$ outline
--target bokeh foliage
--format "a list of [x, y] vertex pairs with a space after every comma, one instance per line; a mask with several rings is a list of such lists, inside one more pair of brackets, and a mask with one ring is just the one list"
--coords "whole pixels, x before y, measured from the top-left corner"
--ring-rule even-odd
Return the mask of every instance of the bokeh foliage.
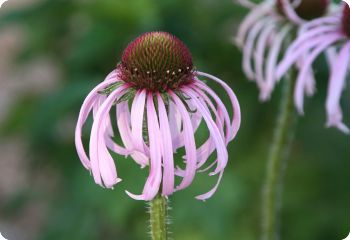
[[[41, 228], [36, 239], [45, 240], [66, 239], [85, 240], [108, 239], [148, 239], [146, 203], [132, 200], [124, 193], [125, 188], [140, 192], [146, 173], [129, 160], [115, 156], [119, 172], [123, 180], [113, 191], [103, 189], [93, 183], [92, 177], [83, 169], [75, 152], [72, 129], [62, 129], [60, 122], [66, 119], [74, 121], [77, 117], [80, 105], [90, 89], [104, 78], [116, 65], [125, 46], [130, 41], [141, 33], [156, 30], [168, 31], [176, 35], [186, 43], [192, 52], [197, 69], [214, 74], [225, 80], [236, 92], [241, 103], [242, 113], [242, 127], [235, 141], [229, 145], [230, 161], [219, 189], [212, 199], [204, 203], [194, 199], [195, 195], [205, 192], [215, 183], [215, 179], [204, 175], [197, 178], [194, 185], [184, 191], [174, 194], [171, 198], [172, 238], [184, 240], [235, 239], [244, 240], [257, 239], [259, 231], [261, 188], [268, 146], [271, 140], [279, 97], [279, 86], [269, 103], [259, 104], [255, 84], [247, 82], [241, 71], [241, 54], [231, 41], [239, 23], [248, 11], [227, 0], [162, 0], [104, 0], [100, 1], [84, 0], [39, 0], [26, 7], [0, 14], [0, 29], [11, 26], [20, 26], [25, 32], [24, 45], [16, 58], [18, 68], [42, 55], [53, 60], [61, 72], [59, 85], [50, 93], [38, 95], [28, 93], [17, 97], [17, 102], [4, 124], [0, 128], [1, 137], [5, 139], [13, 135], [23, 135], [30, 144], [27, 150], [31, 160], [29, 172], [45, 171], [46, 167], [54, 170], [58, 182], [51, 193], [35, 188], [19, 189], [17, 194], [9, 197], [0, 206], [0, 217], [2, 221], [7, 221], [31, 201], [39, 201], [49, 206], [45, 222]], [[318, 94], [307, 102], [304, 117], [299, 118], [295, 140], [289, 160], [282, 213], [283, 225], [282, 234], [284, 240], [316, 239], [320, 240], [341, 239], [350, 231], [350, 138], [333, 129], [326, 129], [324, 107], [328, 73], [321, 59], [317, 71], [318, 83]], [[344, 114], [350, 124], [350, 92], [348, 89], [343, 99]], [[62, 133], [69, 137], [62, 139]]]

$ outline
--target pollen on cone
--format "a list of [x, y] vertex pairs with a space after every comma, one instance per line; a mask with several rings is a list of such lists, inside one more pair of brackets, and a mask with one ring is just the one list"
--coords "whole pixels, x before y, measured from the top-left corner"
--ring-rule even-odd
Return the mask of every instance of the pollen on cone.
[[149, 32], [140, 36], [130, 43], [124, 51], [122, 56], [122, 60], [118, 67], [121, 73], [120, 78], [126, 82], [130, 83], [136, 88], [145, 88], [154, 91], [165, 91], [168, 89], [176, 89], [181, 85], [190, 82], [193, 76], [193, 66], [192, 57], [190, 52], [183, 42], [171, 34], [164, 32]]

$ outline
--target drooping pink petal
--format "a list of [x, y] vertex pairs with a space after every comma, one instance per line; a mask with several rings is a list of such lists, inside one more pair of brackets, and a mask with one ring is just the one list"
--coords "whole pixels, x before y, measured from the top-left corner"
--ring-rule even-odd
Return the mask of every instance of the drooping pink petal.
[[181, 129], [182, 128], [181, 115], [179, 114], [175, 105], [172, 101], [169, 101], [169, 107], [168, 105], [169, 110], [169, 114], [168, 119], [169, 117], [169, 124], [171, 132], [172, 139], [172, 143], [174, 151], [176, 152], [177, 149], [183, 146], [183, 137]]
[[247, 33], [252, 27], [255, 23], [259, 21], [260, 18], [270, 11], [272, 5], [270, 2], [266, 1], [265, 2], [259, 5], [250, 12], [245, 18], [239, 28], [238, 33], [236, 38], [236, 42], [238, 46], [242, 46], [245, 40]]
[[116, 168], [113, 159], [109, 153], [106, 146], [105, 141], [105, 133], [106, 129], [105, 118], [109, 116], [109, 112], [114, 102], [122, 93], [126, 88], [125, 86], [121, 86], [112, 92], [104, 102], [99, 109], [92, 127], [89, 146], [91, 162], [91, 166], [92, 174], [96, 183], [103, 186], [110, 188], [114, 185], [120, 181], [120, 180], [117, 176]]
[[286, 55], [296, 51], [299, 48], [304, 44], [309, 41], [314, 39], [317, 37], [323, 36], [323, 38], [325, 34], [330, 34], [337, 33], [338, 30], [339, 32], [339, 26], [331, 26], [327, 25], [329, 26], [320, 26], [316, 28], [310, 30], [299, 34], [297, 39], [289, 46], [286, 52]]
[[82, 133], [82, 128], [99, 94], [97, 93], [111, 84], [116, 82], [120, 80], [117, 79], [116, 72], [114, 71], [108, 75], [106, 79], [95, 87], [88, 95], [84, 101], [80, 110], [80, 111], [75, 131], [75, 143], [78, 155], [83, 165], [86, 169], [90, 169], [90, 161], [85, 151], [83, 146], [81, 137]]
[[242, 64], [243, 70], [245, 74], [249, 80], [253, 80], [255, 77], [255, 70], [253, 70], [252, 63], [251, 63], [253, 56], [254, 45], [258, 36], [261, 31], [269, 22], [269, 21], [263, 19], [255, 24], [252, 28], [248, 35], [247, 39], [243, 47], [243, 57]]
[[336, 60], [332, 66], [331, 76], [329, 81], [327, 97], [326, 105], [327, 115], [327, 127], [337, 127], [341, 131], [345, 133], [349, 134], [350, 132], [349, 128], [342, 122], [342, 112], [341, 108], [340, 103], [341, 94], [344, 88], [349, 66], [348, 65], [350, 61], [350, 43], [347, 43], [342, 47], [338, 56]]
[[206, 123], [209, 130], [211, 136], [215, 144], [217, 152], [218, 164], [217, 168], [216, 169], [212, 174], [216, 174], [224, 169], [227, 163], [228, 159], [228, 155], [225, 143], [221, 135], [220, 131], [212, 118], [211, 114], [210, 113], [202, 103], [198, 100], [196, 95], [193, 91], [193, 90], [189, 88], [184, 86], [183, 88], [182, 86], [182, 91], [186, 94], [191, 97], [192, 102], [196, 105], [197, 110], [202, 114], [203, 118]]
[[301, 25], [306, 21], [302, 19], [301, 19], [295, 11], [295, 10], [290, 1], [291, 0], [281, 0], [282, 4], [281, 4], [284, 12], [288, 19], [297, 25]]
[[216, 82], [222, 86], [228, 95], [230, 99], [232, 106], [233, 116], [231, 124], [232, 131], [232, 135], [229, 140], [231, 140], [235, 137], [240, 127], [241, 121], [241, 117], [240, 106], [237, 98], [234, 92], [233, 91], [225, 82], [218, 78], [209, 74], [201, 72], [197, 71], [199, 72], [196, 72], [197, 75], [205, 77]]
[[338, 16], [331, 16], [327, 17], [322, 17], [305, 23], [301, 26], [300, 27], [298, 36], [304, 33], [305, 32], [309, 31], [310, 28], [318, 27], [323, 26], [328, 24], [332, 24], [338, 27], [341, 20], [342, 19]]
[[140, 90], [135, 96], [134, 100], [131, 107], [131, 120], [132, 136], [134, 140], [134, 147], [141, 152], [149, 152], [149, 150], [144, 141], [143, 136], [144, 111], [145, 105], [146, 94], [146, 90]]
[[[234, 130], [231, 125], [231, 122], [229, 114], [224, 104], [214, 91], [200, 81], [201, 80], [195, 79], [194, 83], [195, 87], [191, 85], [191, 87], [199, 96], [201, 98], [207, 103], [218, 120], [216, 120], [219, 128], [220, 129], [224, 122], [225, 126], [225, 131], [224, 136], [226, 144], [227, 143], [231, 140], [231, 136], [234, 134]], [[215, 102], [217, 106], [217, 110], [213, 104], [209, 98], [204, 92], [206, 92]], [[224, 130], [223, 126], [222, 129]]]
[[312, 48], [326, 41], [327, 41], [331, 42], [335, 40], [332, 39], [340, 40], [344, 38], [343, 34], [337, 33], [333, 33], [335, 34], [330, 34], [323, 36], [318, 37], [307, 42], [306, 42], [295, 51], [290, 53], [290, 54], [284, 56], [283, 60], [279, 63], [276, 73], [277, 80], [278, 79], [280, 79], [288, 70], [303, 54], [307, 52]]
[[294, 102], [297, 109], [300, 114], [303, 114], [303, 106], [305, 87], [305, 82], [307, 78], [307, 74], [310, 69], [312, 66], [312, 64], [318, 55], [324, 51], [330, 45], [344, 37], [341, 35], [334, 35], [333, 37], [325, 38], [316, 48], [312, 50], [305, 60], [296, 80], [296, 84], [294, 94]]
[[141, 195], [136, 195], [126, 191], [128, 195], [136, 200], [143, 200], [147, 201], [152, 200], [156, 196], [159, 191], [160, 186], [162, 178], [162, 165], [161, 167], [162, 159], [162, 155], [160, 146], [161, 144], [161, 137], [158, 120], [153, 100], [153, 94], [148, 92], [147, 97], [147, 119], [148, 133], [150, 152], [150, 170], [149, 175], [146, 181], [143, 191]]
[[269, 99], [272, 91], [276, 82], [275, 73], [276, 70], [278, 57], [280, 53], [282, 44], [287, 35], [290, 31], [291, 29], [291, 25], [287, 25], [282, 28], [282, 29], [276, 36], [273, 41], [270, 49], [268, 55], [265, 74], [266, 72], [266, 82], [263, 87], [260, 96], [261, 101], [265, 101]]
[[[172, 139], [172, 141], [174, 152], [178, 149], [184, 146], [183, 136], [182, 121], [181, 116], [173, 103], [170, 100], [169, 105], [169, 123], [171, 131]], [[193, 130], [195, 133], [200, 125], [202, 119], [200, 115], [196, 113], [190, 113], [191, 122], [192, 124]], [[191, 102], [190, 101], [186, 101], [186, 102], [190, 109], [196, 110], [195, 109], [195, 107], [191, 106]]]
[[174, 191], [174, 174], [175, 170], [174, 169], [174, 165], [172, 141], [168, 118], [165, 106], [161, 96], [158, 92], [157, 94], [158, 106], [159, 116], [160, 130], [162, 151], [163, 161], [163, 180], [162, 182], [163, 186], [162, 191], [162, 195], [171, 195]]
[[[220, 99], [213, 99], [218, 100], [219, 104], [217, 110], [211, 101], [208, 96], [207, 96], [201, 91], [197, 88], [192, 88], [198, 95], [198, 100], [202, 102], [203, 105], [207, 112], [213, 112], [216, 120], [215, 121], [218, 128], [227, 147], [228, 142], [230, 141], [230, 137], [232, 133], [231, 128], [229, 116], [227, 112]], [[198, 149], [197, 156], [197, 170], [204, 165], [204, 164], [215, 149], [214, 141], [210, 135], [208, 140]], [[225, 129], [223, 123], [227, 124], [226, 125], [226, 133], [223, 133]], [[215, 163], [219, 160], [217, 159], [213, 162]], [[207, 105], [209, 106], [210, 110], [208, 109]], [[215, 93], [211, 92], [213, 93], [215, 97]]]
[[185, 188], [191, 184], [194, 178], [196, 171], [196, 146], [194, 137], [194, 133], [190, 117], [184, 105], [178, 96], [174, 92], [170, 91], [168, 93], [172, 99], [182, 119], [184, 139], [183, 139], [186, 152], [186, 166], [184, 176], [182, 181], [179, 186], [176, 187], [176, 190], [180, 190]]
[[135, 140], [132, 135], [130, 127], [130, 113], [128, 103], [125, 101], [118, 104], [117, 105], [117, 114], [116, 112], [118, 129], [122, 140], [127, 150], [133, 152], [131, 155], [135, 162], [139, 164], [142, 168], [146, 166], [148, 163], [148, 157], [145, 152], [141, 152], [141, 151], [135, 148], [136, 142], [135, 144]]
[[[195, 79], [194, 82], [194, 86], [190, 86], [210, 107], [211, 109], [215, 114], [218, 120], [220, 120], [220, 121], [217, 126], [221, 125], [220, 126], [224, 124], [225, 123], [226, 130], [225, 137], [227, 143], [230, 139], [230, 137], [233, 133], [233, 129], [232, 128], [229, 114], [224, 104], [214, 91], [197, 79]], [[210, 97], [212, 97], [217, 105], [217, 112], [216, 109], [209, 98], [203, 91], [204, 91], [209, 94]]]
[[209, 198], [212, 197], [212, 196], [216, 191], [219, 185], [223, 175], [223, 171], [222, 170], [219, 174], [217, 182], [213, 188], [208, 192], [204, 194], [196, 196], [196, 199], [204, 201]]
[[[106, 125], [105, 141], [108, 148], [118, 154], [123, 155], [129, 155], [125, 149], [117, 144], [116, 144], [112, 138], [114, 135], [111, 121], [110, 117], [107, 117], [104, 124]], [[93, 117], [95, 120], [98, 110], [107, 97], [106, 95], [99, 95], [93, 106]]]
[[266, 84], [264, 77], [264, 71], [263, 73], [265, 58], [265, 51], [267, 48], [268, 41], [272, 34], [274, 34], [275, 26], [274, 21], [272, 21], [262, 30], [261, 34], [257, 40], [257, 44], [256, 49], [254, 56], [255, 72], [256, 70], [255, 78], [258, 86], [260, 90], [264, 90], [263, 89]]

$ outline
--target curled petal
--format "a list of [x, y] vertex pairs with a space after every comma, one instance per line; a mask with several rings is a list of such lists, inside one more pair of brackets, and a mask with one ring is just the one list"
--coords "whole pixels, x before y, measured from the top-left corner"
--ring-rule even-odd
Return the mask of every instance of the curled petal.
[[82, 128], [89, 114], [99, 95], [98, 92], [111, 84], [116, 82], [118, 81], [117, 76], [115, 71], [111, 72], [104, 81], [96, 86], [88, 95], [84, 101], [80, 111], [75, 131], [75, 143], [78, 155], [83, 165], [86, 169], [90, 169], [91, 168], [90, 161], [85, 151], [83, 146], [81, 137], [82, 133]]
[[348, 43], [342, 47], [338, 56], [332, 67], [331, 75], [328, 88], [327, 99], [326, 103], [327, 117], [327, 126], [332, 126], [336, 127], [343, 132], [348, 134], [350, 131], [348, 127], [342, 122], [342, 111], [340, 106], [340, 102], [341, 94], [344, 88], [346, 79], [346, 75], [348, 71], [348, 65], [350, 61], [350, 43]]
[[251, 11], [243, 21], [239, 28], [238, 33], [236, 38], [236, 42], [238, 46], [242, 46], [245, 40], [247, 33], [255, 23], [259, 21], [259, 19], [271, 10], [272, 5], [269, 1], [265, 1], [265, 2], [259, 5]]
[[326, 41], [331, 41], [332, 43], [333, 39], [340, 40], [345, 37], [340, 33], [333, 33], [327, 35], [318, 37], [307, 42], [306, 42], [295, 51], [285, 55], [282, 60], [279, 64], [276, 73], [276, 78], [279, 79], [285, 74], [288, 70], [302, 55], [306, 53], [311, 49], [317, 46]]
[[318, 55], [323, 51], [330, 45], [336, 41], [342, 38], [344, 36], [335, 35], [335, 36], [327, 38], [322, 42], [314, 49], [312, 50], [305, 60], [304, 64], [303, 62], [303, 67], [301, 68], [297, 78], [296, 83], [294, 95], [294, 99], [295, 105], [297, 109], [300, 114], [303, 114], [303, 108], [304, 94], [306, 85], [307, 75], [310, 70], [312, 66], [312, 64]]
[[[197, 89], [192, 88], [198, 95], [199, 102], [200, 100], [207, 111], [208, 112], [212, 111], [214, 113], [216, 120], [216, 124], [222, 136], [222, 138], [225, 142], [226, 146], [228, 144], [231, 132], [230, 126], [230, 122], [228, 114], [225, 108], [221, 105], [217, 110], [211, 101], [204, 93]], [[215, 149], [215, 145], [213, 140], [211, 136], [210, 136], [208, 140], [199, 148], [197, 155], [197, 159], [198, 163], [197, 165], [197, 169], [203, 166], [203, 165]], [[224, 126], [223, 124], [225, 120], [226, 128], [226, 135], [224, 132]], [[215, 163], [219, 160], [217, 159], [213, 162]], [[208, 109], [207, 104], [210, 108], [210, 110]], [[226, 111], [226, 114], [222, 112]], [[212, 167], [215, 164], [211, 164]], [[225, 118], [224, 115], [226, 115], [227, 116]]]
[[254, 45], [257, 38], [262, 30], [262, 29], [270, 22], [265, 20], [261, 20], [254, 25], [248, 34], [248, 36], [246, 42], [243, 47], [243, 60], [242, 62], [243, 66], [243, 70], [245, 74], [249, 80], [253, 80], [255, 77], [255, 73], [252, 66], [251, 62], [254, 48]]
[[214, 81], [221, 85], [224, 89], [228, 95], [230, 99], [232, 105], [233, 117], [231, 124], [232, 132], [230, 139], [231, 140], [235, 137], [240, 127], [241, 121], [241, 115], [240, 106], [237, 98], [234, 92], [233, 91], [225, 82], [218, 78], [209, 74], [201, 72], [197, 71], [199, 72], [195, 72], [200, 76], [202, 76]]
[[110, 188], [114, 185], [120, 181], [120, 180], [117, 176], [116, 168], [113, 159], [109, 153], [106, 146], [104, 137], [105, 135], [106, 127], [105, 120], [108, 115], [109, 118], [109, 111], [112, 106], [114, 102], [122, 93], [127, 87], [121, 86], [110, 94], [110, 95], [105, 101], [99, 109], [92, 127], [89, 146], [91, 162], [91, 168], [94, 179], [97, 184]]
[[320, 26], [316, 28], [312, 29], [308, 31], [299, 33], [298, 37], [288, 48], [286, 52], [286, 56], [287, 55], [294, 52], [299, 49], [302, 45], [316, 38], [317, 37], [323, 37], [327, 34], [337, 33], [339, 31], [339, 27], [337, 26], [331, 26], [327, 25], [329, 26]]
[[262, 30], [261, 34], [257, 40], [257, 44], [256, 49], [254, 56], [254, 61], [256, 73], [255, 76], [256, 81], [258, 86], [261, 91], [264, 89], [264, 85], [266, 85], [264, 77], [264, 72], [263, 72], [265, 56], [265, 51], [267, 48], [268, 41], [272, 34], [274, 34], [275, 26], [274, 22], [272, 20], [269, 25], [268, 25]]
[[219, 185], [223, 175], [223, 171], [222, 170], [219, 174], [218, 180], [214, 187], [208, 192], [204, 194], [196, 196], [196, 199], [204, 201], [209, 198], [212, 197], [212, 196], [216, 191]]
[[193, 102], [198, 110], [203, 116], [203, 118], [206, 123], [209, 130], [211, 136], [215, 144], [217, 152], [218, 164], [217, 168], [216, 169], [212, 174], [216, 174], [224, 169], [227, 163], [228, 159], [228, 155], [225, 143], [221, 136], [220, 130], [219, 130], [217, 126], [213, 120], [211, 115], [203, 104], [198, 100], [196, 95], [193, 91], [193, 90], [187, 87], [183, 87], [182, 89], [184, 93], [191, 97], [192, 102]]
[[284, 12], [289, 20], [293, 22], [298, 25], [302, 25], [305, 21], [306, 20], [301, 19], [295, 11], [294, 7], [290, 1], [291, 0], [280, 0], [282, 1], [282, 5]]

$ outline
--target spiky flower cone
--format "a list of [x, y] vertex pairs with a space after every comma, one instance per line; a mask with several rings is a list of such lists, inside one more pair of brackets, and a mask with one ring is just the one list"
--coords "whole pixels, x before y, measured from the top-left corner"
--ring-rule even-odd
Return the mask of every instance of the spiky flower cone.
[[146, 33], [140, 36], [128, 45], [123, 54], [121, 63], [117, 67], [120, 72], [120, 78], [124, 81], [130, 83], [134, 87], [138, 89], [142, 89], [144, 88], [153, 91], [159, 91], [164, 92], [169, 89], [174, 90], [180, 87], [181, 85], [190, 83], [193, 79], [193, 65], [191, 53], [183, 43], [171, 34], [163, 32], [153, 32], [151, 33]]

